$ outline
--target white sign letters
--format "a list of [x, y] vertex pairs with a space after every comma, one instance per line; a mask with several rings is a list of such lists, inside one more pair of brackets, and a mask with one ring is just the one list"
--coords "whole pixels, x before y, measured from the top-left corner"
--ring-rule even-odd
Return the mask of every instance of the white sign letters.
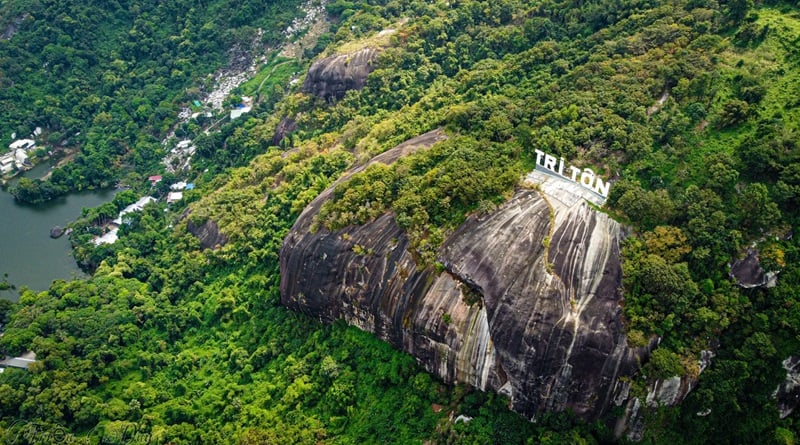
[[542, 167], [557, 175], [578, 183], [582, 186], [602, 196], [607, 198], [611, 183], [603, 181], [600, 177], [596, 175], [592, 169], [588, 168], [581, 169], [570, 165], [568, 167], [570, 174], [564, 175], [565, 163], [564, 158], [557, 158], [540, 150], [535, 149], [537, 166]]

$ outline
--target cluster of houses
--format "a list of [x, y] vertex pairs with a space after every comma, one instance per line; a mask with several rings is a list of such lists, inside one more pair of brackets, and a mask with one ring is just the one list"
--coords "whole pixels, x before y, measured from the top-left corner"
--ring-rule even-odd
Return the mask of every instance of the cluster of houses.
[[7, 153], [0, 155], [0, 176], [5, 176], [20, 170], [24, 170], [31, 167], [30, 157], [27, 153], [36, 147], [35, 141], [31, 139], [22, 139], [15, 141], [9, 145], [10, 150]]
[[170, 186], [170, 191], [167, 196], [167, 203], [170, 204], [179, 201], [183, 198], [183, 190], [190, 190], [194, 189], [194, 184], [181, 181]]
[[109, 223], [108, 230], [105, 234], [94, 239], [93, 243], [98, 246], [102, 244], [112, 244], [117, 241], [119, 228], [123, 224], [124, 216], [130, 213], [143, 210], [144, 207], [151, 202], [155, 202], [157, 200], [150, 196], [146, 196], [139, 199], [139, 200], [120, 211], [117, 218], [113, 220]]
[[[97, 246], [104, 244], [112, 244], [117, 241], [119, 228], [122, 224], [128, 223], [124, 217], [128, 214], [133, 212], [142, 211], [146, 205], [157, 200], [150, 196], [144, 196], [134, 203], [128, 206], [119, 212], [118, 217], [109, 223], [107, 230], [103, 235], [93, 239], [93, 243]], [[179, 201], [183, 198], [183, 190], [194, 190], [194, 184], [181, 181], [170, 186], [170, 191], [167, 196], [167, 203], [170, 204]], [[153, 186], [162, 180], [162, 175], [155, 175], [148, 178]]]
[[[191, 190], [195, 187], [193, 183], [187, 183], [183, 181], [180, 181], [171, 185], [170, 186], [170, 191], [167, 196], [166, 202], [169, 204], [179, 201], [183, 198], [183, 190]], [[152, 186], [154, 186], [163, 179], [161, 175], [149, 176], [148, 180], [150, 181]]]

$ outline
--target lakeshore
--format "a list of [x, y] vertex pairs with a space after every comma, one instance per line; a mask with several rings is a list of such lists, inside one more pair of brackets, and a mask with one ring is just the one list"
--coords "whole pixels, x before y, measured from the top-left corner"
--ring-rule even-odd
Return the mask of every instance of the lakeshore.
[[[71, 247], [67, 236], [56, 239], [50, 238], [50, 230], [57, 225], [63, 227], [80, 216], [83, 207], [94, 207], [111, 200], [116, 192], [112, 190], [99, 190], [74, 193], [47, 203], [35, 206], [21, 205], [16, 202], [11, 194], [4, 190], [0, 192], [0, 263], [0, 281], [4, 280], [16, 287], [0, 291], [0, 298], [17, 302], [22, 285], [36, 291], [46, 290], [54, 280], [84, 277], [71, 254]], [[40, 178], [50, 170], [49, 162], [44, 162], [17, 177]]]

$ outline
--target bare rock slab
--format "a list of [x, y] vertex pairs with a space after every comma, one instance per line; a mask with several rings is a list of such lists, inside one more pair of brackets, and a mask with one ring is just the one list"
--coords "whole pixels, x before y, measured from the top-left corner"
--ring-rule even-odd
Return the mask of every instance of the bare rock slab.
[[[329, 188], [307, 207], [286, 238], [280, 255], [282, 304], [328, 322], [341, 319], [373, 334], [415, 357], [421, 365], [447, 382], [460, 382], [510, 395], [513, 409], [531, 418], [543, 412], [571, 409], [585, 419], [596, 419], [628, 398], [625, 378], [633, 375], [649, 349], [628, 347], [621, 322], [620, 225], [588, 204], [584, 198], [572, 196], [565, 184], [556, 184], [558, 192], [520, 188], [510, 200], [491, 213], [469, 217], [443, 244], [438, 257], [445, 270], [419, 266], [409, 248], [410, 242], [390, 212], [366, 224], [332, 232], [322, 229], [312, 234], [309, 228], [322, 203], [332, 195]], [[405, 144], [382, 155], [386, 164], [420, 144]], [[435, 142], [435, 136], [422, 135]]]

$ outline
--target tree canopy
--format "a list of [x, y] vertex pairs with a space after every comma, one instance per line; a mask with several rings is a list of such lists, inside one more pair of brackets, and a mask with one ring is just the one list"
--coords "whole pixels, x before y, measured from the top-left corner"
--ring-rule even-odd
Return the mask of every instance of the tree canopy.
[[[588, 425], [568, 413], [554, 413], [532, 423], [507, 410], [503, 397], [436, 381], [406, 355], [341, 322], [328, 326], [279, 306], [278, 254], [290, 226], [307, 204], [349, 168], [415, 136], [442, 126], [450, 138], [388, 166], [375, 165], [339, 184], [317, 220], [317, 228], [361, 224], [389, 211], [410, 236], [421, 261], [433, 262], [440, 243], [472, 212], [488, 212], [512, 193], [524, 171], [533, 168], [537, 149], [562, 156], [615, 182], [603, 210], [626, 224], [630, 233], [623, 245], [623, 322], [631, 345], [659, 344], [632, 382], [632, 394], [643, 397], [651, 380], [685, 374], [699, 380], [683, 404], [646, 411], [643, 438], [653, 443], [757, 442], [793, 443], [797, 438], [797, 412], [781, 419], [772, 393], [787, 375], [780, 363], [800, 350], [800, 250], [798, 245], [800, 154], [797, 147], [800, 21], [795, 4], [773, 1], [629, 1], [335, 1], [325, 4], [331, 27], [305, 55], [368, 45], [381, 30], [394, 29], [363, 88], [331, 103], [302, 92], [280, 66], [304, 66], [302, 60], [269, 59], [269, 72], [281, 75], [249, 118], [222, 124], [205, 134], [199, 124], [176, 126], [178, 109], [194, 99], [230, 53], [262, 26], [264, 43], [276, 45], [299, 8], [295, 2], [174, 1], [149, 3], [132, 0], [99, 5], [13, 1], [0, 4], [0, 49], [0, 138], [43, 125], [52, 144], [75, 148], [78, 154], [47, 181], [19, 181], [17, 199], [33, 202], [72, 190], [109, 185], [128, 167], [127, 179], [156, 194], [166, 191], [141, 185], [165, 154], [161, 139], [174, 128], [198, 144], [190, 175], [198, 188], [168, 210], [160, 203], [131, 216], [114, 246], [93, 246], [90, 233], [133, 198], [129, 194], [85, 214], [73, 236], [77, 257], [96, 270], [91, 279], [56, 283], [45, 293], [24, 292], [19, 304], [3, 312], [2, 350], [10, 354], [35, 349], [38, 361], [27, 372], [10, 369], [0, 375], [0, 437], [37, 441], [31, 434], [68, 434], [95, 442], [137, 432], [161, 443], [596, 443], [614, 440], [606, 419]], [[730, 265], [749, 249], [757, 249], [763, 268], [779, 273], [776, 287], [741, 288], [730, 275]], [[213, 221], [228, 238], [224, 246], [205, 250], [186, 227]], [[698, 376], [698, 358], [703, 350], [714, 350], [713, 362]], [[474, 417], [470, 422], [450, 422], [450, 413]]]

